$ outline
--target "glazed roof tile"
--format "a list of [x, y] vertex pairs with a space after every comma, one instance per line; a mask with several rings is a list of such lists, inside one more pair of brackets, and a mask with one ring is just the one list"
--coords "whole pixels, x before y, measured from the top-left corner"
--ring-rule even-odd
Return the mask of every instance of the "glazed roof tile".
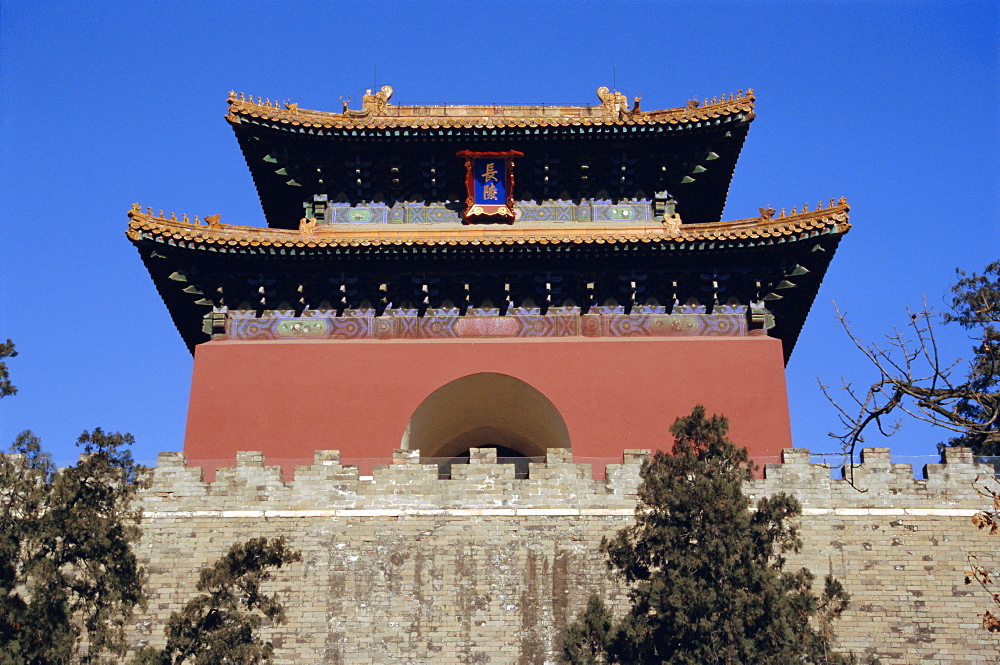
[[378, 224], [304, 225], [296, 230], [220, 224], [217, 216], [211, 216], [209, 225], [177, 219], [153, 214], [150, 208], [144, 213], [136, 203], [129, 212], [130, 222], [126, 233], [133, 242], [157, 240], [224, 252], [244, 248], [316, 248], [372, 246], [510, 245], [521, 244], [601, 244], [665, 242], [687, 245], [709, 242], [741, 241], [752, 245], [801, 239], [821, 233], [846, 233], [850, 227], [846, 198], [812, 210], [774, 216], [775, 210], [762, 209], [759, 217], [732, 221], [698, 224], [657, 223], [635, 224], [604, 224], [586, 223], [486, 225], [434, 224]]
[[626, 96], [603, 87], [596, 90], [601, 103], [595, 106], [395, 105], [387, 103], [393, 92], [391, 86], [384, 86], [377, 92], [367, 91], [363, 97], [361, 110], [348, 109], [348, 102], [343, 102], [343, 113], [338, 113], [301, 109], [296, 104], [273, 101], [230, 91], [228, 99], [229, 107], [226, 117], [233, 124], [256, 118], [294, 127], [337, 129], [360, 127], [381, 129], [390, 128], [431, 129], [458, 127], [527, 127], [685, 124], [733, 117], [747, 121], [754, 118], [754, 97], [752, 89], [700, 102], [690, 100], [685, 107], [648, 111], [640, 110], [638, 97], [630, 109]]

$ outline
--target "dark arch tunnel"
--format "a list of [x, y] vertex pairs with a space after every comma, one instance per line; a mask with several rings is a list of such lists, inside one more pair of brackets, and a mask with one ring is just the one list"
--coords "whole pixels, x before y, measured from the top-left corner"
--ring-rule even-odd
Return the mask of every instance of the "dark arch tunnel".
[[450, 382], [432, 392], [413, 413], [406, 427], [401, 444], [402, 449], [421, 450], [421, 457], [439, 460], [442, 476], [450, 476], [451, 464], [467, 462], [470, 448], [496, 448], [498, 460], [515, 464], [517, 477], [526, 477], [529, 458], [544, 458], [547, 448], [571, 448], [570, 439], [565, 422], [557, 409], [547, 397], [526, 382], [505, 374], [485, 372], [465, 376]]

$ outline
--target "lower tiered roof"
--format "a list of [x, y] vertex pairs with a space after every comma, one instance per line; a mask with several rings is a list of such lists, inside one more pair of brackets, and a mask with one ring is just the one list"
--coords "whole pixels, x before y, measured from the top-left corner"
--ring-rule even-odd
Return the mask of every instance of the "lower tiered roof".
[[543, 315], [551, 308], [575, 307], [585, 314], [593, 307], [610, 308], [629, 316], [634, 308], [657, 307], [668, 314], [677, 306], [702, 306], [707, 313], [717, 306], [742, 305], [757, 324], [782, 340], [788, 358], [838, 242], [850, 227], [846, 199], [787, 214], [762, 208], [759, 217], [718, 223], [680, 224], [679, 218], [642, 222], [562, 222], [477, 225], [450, 224], [319, 224], [304, 218], [296, 230], [222, 224], [218, 215], [195, 221], [132, 206], [127, 234], [139, 251], [182, 337], [190, 348], [224, 330], [224, 319], [239, 311], [262, 319], [271, 316], [295, 317], [321, 309], [334, 315], [371, 310], [374, 317], [454, 308], [463, 316], [471, 309], [495, 308], [500, 316], [513, 307]]

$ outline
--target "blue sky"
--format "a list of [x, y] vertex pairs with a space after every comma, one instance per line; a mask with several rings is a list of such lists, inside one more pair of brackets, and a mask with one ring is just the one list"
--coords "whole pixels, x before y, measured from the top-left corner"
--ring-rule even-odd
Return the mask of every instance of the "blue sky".
[[[867, 384], [874, 376], [834, 322], [832, 300], [848, 313], [859, 336], [872, 341], [904, 322], [907, 304], [941, 308], [956, 267], [975, 270], [1000, 257], [998, 167], [998, 5], [993, 2], [391, 2], [41, 2], [0, 0], [0, 338], [13, 337], [21, 354], [9, 363], [20, 393], [0, 403], [0, 443], [30, 427], [60, 461], [76, 458], [72, 443], [83, 429], [98, 427], [135, 433], [138, 459], [153, 460], [157, 451], [181, 449], [192, 361], [124, 231], [130, 203], [199, 216], [219, 212], [226, 223], [264, 224], [249, 172], [224, 117], [228, 89], [295, 102], [307, 109], [338, 110], [340, 97], [351, 96], [353, 108], [373, 81], [394, 86], [394, 103], [596, 104], [596, 87], [613, 85], [650, 109], [682, 106], [685, 100], [755, 88], [758, 110], [730, 190], [725, 219], [752, 217], [760, 206], [789, 207], [846, 195], [852, 207], [852, 229], [838, 251], [787, 369], [795, 445], [819, 452], [835, 448], [826, 433], [836, 426], [834, 411], [818, 391], [817, 381]], [[942, 435], [908, 423], [889, 444], [898, 460], [926, 463]], [[970, 343], [961, 330], [944, 330], [943, 346], [950, 357], [967, 354]]]

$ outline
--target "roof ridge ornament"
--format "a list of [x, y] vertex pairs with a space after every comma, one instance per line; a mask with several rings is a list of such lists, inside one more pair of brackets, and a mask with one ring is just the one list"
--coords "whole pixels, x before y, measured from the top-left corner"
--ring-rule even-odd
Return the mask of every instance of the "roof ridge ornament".
[[302, 217], [299, 222], [298, 232], [302, 235], [312, 235], [316, 234], [318, 222], [317, 218], [307, 217]]
[[389, 103], [394, 92], [392, 86], [384, 85], [377, 91], [365, 90], [360, 109], [349, 109], [350, 97], [340, 97], [341, 112], [330, 112], [304, 109], [292, 101], [258, 97], [230, 90], [227, 99], [229, 108], [225, 117], [234, 126], [246, 119], [254, 122], [254, 118], [278, 121], [272, 128], [289, 131], [316, 130], [322, 134], [363, 126], [423, 128], [458, 127], [539, 127], [606, 124], [671, 125], [675, 128], [692, 129], [684, 123], [724, 117], [729, 121], [745, 124], [755, 118], [753, 89], [719, 97], [688, 100], [685, 107], [651, 110], [640, 110], [641, 96], [635, 96], [631, 109], [626, 95], [603, 86], [596, 90], [601, 104], [581, 106], [536, 105], [532, 106], [446, 105], [394, 105]]
[[383, 85], [379, 91], [372, 93], [372, 89], [366, 89], [365, 93], [362, 98], [362, 109], [359, 111], [352, 111], [346, 108], [346, 101], [344, 104], [346, 113], [354, 117], [378, 116], [382, 116], [386, 115], [389, 100], [393, 93], [393, 88], [388, 85]]
[[632, 110], [628, 108], [628, 101], [625, 95], [617, 91], [611, 92], [607, 86], [601, 86], [596, 91], [598, 96], [602, 102], [604, 120], [614, 121], [623, 119], [631, 114]]

